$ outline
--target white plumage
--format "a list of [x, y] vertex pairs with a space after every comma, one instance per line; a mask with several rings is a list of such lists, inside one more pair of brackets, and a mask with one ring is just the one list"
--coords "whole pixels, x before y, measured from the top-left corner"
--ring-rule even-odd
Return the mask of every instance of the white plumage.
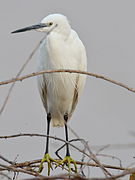
[[[39, 50], [38, 57], [38, 71], [44, 70], [63, 69], [70, 69], [86, 71], [87, 67], [87, 61], [85, 48], [83, 44], [79, 38], [76, 32], [71, 28], [69, 23], [66, 17], [60, 14], [53, 14], [44, 18], [41, 22], [43, 24], [49, 24], [50, 26], [38, 30], [41, 31], [47, 32], [46, 39], [42, 43]], [[41, 98], [44, 106], [47, 113], [51, 113], [51, 121], [53, 126], [63, 126], [65, 123], [64, 118], [64, 114], [67, 113], [68, 115], [68, 120], [69, 120], [75, 108], [81, 93], [84, 87], [85, 81], [85, 76], [80, 74], [66, 73], [52, 73], [38, 76], [38, 86]]]
[[[71, 171], [70, 163], [73, 163], [75, 170], [73, 171], [77, 172], [77, 168], [76, 163], [70, 156], [69, 145], [67, 142], [66, 147], [66, 157], [60, 162], [58, 162], [49, 156], [49, 139], [50, 123], [51, 121], [53, 126], [64, 126], [65, 124], [65, 129], [66, 141], [68, 141], [68, 133], [67, 122], [71, 117], [76, 107], [79, 98], [82, 91], [84, 87], [86, 77], [83, 74], [62, 72], [60, 73], [56, 73], [44, 74], [37, 77], [38, 82], [38, 86], [41, 98], [47, 114], [47, 129], [46, 148], [44, 156], [40, 163], [39, 170], [40, 173], [43, 169], [43, 163], [46, 162], [48, 163], [48, 175], [50, 175], [50, 170], [52, 166], [51, 163], [53, 162], [58, 163], [57, 166], [63, 166], [68, 164], [68, 169], [70, 173]], [[71, 28], [69, 23], [67, 19], [64, 15], [58, 14], [53, 14], [44, 18], [41, 23], [13, 31], [12, 33], [18, 33], [33, 30], [35, 30], [47, 33], [46, 39], [42, 42], [39, 49], [38, 58], [38, 71], [58, 69], [68, 69], [87, 71], [87, 60], [85, 48], [83, 44], [79, 38], [76, 32]]]

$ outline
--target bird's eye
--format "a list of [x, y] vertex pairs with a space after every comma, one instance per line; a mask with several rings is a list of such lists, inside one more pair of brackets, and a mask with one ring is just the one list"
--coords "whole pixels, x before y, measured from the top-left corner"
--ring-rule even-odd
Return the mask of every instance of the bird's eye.
[[53, 22], [51, 22], [50, 21], [49, 26], [53, 25]]

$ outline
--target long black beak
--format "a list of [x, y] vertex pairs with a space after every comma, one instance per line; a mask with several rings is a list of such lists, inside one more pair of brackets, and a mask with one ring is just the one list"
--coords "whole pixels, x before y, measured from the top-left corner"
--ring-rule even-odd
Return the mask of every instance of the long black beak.
[[20, 29], [16, 30], [10, 33], [18, 33], [27, 31], [34, 30], [42, 28], [47, 27], [47, 24], [45, 24], [39, 23], [41, 24], [34, 25]]

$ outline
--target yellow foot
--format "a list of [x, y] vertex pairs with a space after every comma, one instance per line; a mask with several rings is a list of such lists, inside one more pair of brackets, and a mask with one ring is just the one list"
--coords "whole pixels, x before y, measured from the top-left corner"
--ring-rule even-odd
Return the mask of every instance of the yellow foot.
[[71, 173], [71, 162], [73, 164], [75, 169], [74, 170], [76, 174], [77, 172], [77, 166], [75, 160], [73, 160], [70, 156], [66, 156], [65, 158], [56, 165], [56, 168], [61, 165], [62, 165], [63, 169], [66, 164], [68, 167], [68, 172]]
[[41, 161], [38, 172], [41, 173], [43, 169], [43, 163], [46, 162], [48, 163], [48, 177], [50, 174], [50, 169], [52, 169], [52, 164], [50, 163], [54, 162], [58, 163], [55, 159], [51, 158], [49, 154], [47, 152], [47, 155], [46, 153]]

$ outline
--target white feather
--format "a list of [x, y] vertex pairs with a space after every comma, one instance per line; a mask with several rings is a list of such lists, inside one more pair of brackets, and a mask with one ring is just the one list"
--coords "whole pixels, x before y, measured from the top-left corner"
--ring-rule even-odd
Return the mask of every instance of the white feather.
[[[40, 46], [38, 57], [38, 71], [45, 70], [62, 69], [87, 70], [87, 61], [85, 48], [83, 44], [74, 30], [72, 30], [65, 16], [61, 15], [55, 15], [57, 14], [46, 17], [42, 22], [52, 22], [57, 26], [50, 30], [48, 28], [48, 34], [46, 38]], [[68, 113], [69, 117], [70, 118], [74, 110], [73, 108], [75, 88], [77, 88], [78, 95], [78, 99], [84, 87], [86, 77], [83, 75], [71, 73], [52, 73], [38, 76], [38, 86], [41, 97], [42, 100], [47, 113], [51, 113], [52, 118], [51, 123], [52, 121], [53, 126], [63, 126], [65, 123], [63, 118], [65, 113]], [[46, 88], [46, 93], [43, 95], [44, 88]], [[75, 108], [76, 104], [74, 107]]]

